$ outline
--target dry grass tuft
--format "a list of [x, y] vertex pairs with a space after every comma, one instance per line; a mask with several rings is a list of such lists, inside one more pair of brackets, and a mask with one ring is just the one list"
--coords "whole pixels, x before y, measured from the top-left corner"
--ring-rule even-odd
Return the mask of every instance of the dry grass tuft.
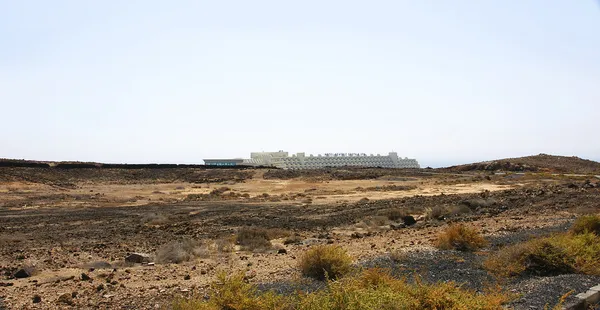
[[486, 246], [489, 243], [482, 237], [478, 231], [463, 224], [455, 224], [448, 227], [448, 228], [438, 235], [438, 238], [435, 244], [439, 249], [448, 250], [452, 249], [460, 251], [474, 251]]
[[338, 246], [326, 245], [318, 245], [310, 249], [302, 255], [299, 261], [299, 267], [303, 275], [309, 277], [319, 280], [332, 279], [337, 279], [349, 273], [351, 270], [352, 259], [351, 258], [344, 249]]
[[185, 240], [172, 242], [165, 244], [159, 248], [156, 254], [155, 261], [162, 264], [174, 263], [178, 264], [187, 261], [189, 261], [196, 257], [208, 257], [209, 253], [208, 249], [202, 244], [196, 241], [190, 240], [189, 239]]

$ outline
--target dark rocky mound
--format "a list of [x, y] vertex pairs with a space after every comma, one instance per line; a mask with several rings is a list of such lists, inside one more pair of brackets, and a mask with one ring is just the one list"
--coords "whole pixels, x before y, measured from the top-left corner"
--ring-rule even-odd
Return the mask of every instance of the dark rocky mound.
[[595, 161], [580, 158], [575, 156], [569, 157], [544, 154], [515, 158], [502, 159], [498, 160], [441, 168], [440, 170], [461, 172], [459, 171], [501, 171], [524, 172], [530, 171], [537, 172], [562, 173], [589, 174], [600, 174], [600, 163]]

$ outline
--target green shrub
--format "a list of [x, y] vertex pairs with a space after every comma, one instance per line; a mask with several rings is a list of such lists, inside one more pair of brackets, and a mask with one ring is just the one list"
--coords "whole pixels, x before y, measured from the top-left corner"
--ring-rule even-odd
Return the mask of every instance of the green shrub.
[[571, 231], [575, 234], [582, 234], [586, 232], [593, 233], [600, 236], [600, 216], [596, 215], [586, 215], [578, 218], [572, 226]]
[[522, 274], [551, 275], [570, 273], [578, 273], [600, 275], [600, 237], [590, 232], [577, 235], [573, 234], [561, 234], [544, 238], [531, 240], [527, 242], [506, 247], [489, 257], [484, 263], [484, 267], [494, 274], [505, 277], [514, 276]]
[[320, 245], [311, 248], [299, 259], [299, 267], [303, 275], [320, 280], [331, 279], [337, 279], [351, 271], [352, 260], [345, 250], [338, 246], [326, 245]]
[[462, 224], [454, 224], [456, 225], [451, 225], [442, 232], [438, 236], [435, 246], [440, 249], [447, 250], [453, 249], [461, 251], [473, 251], [486, 246], [487, 242], [480, 234], [477, 230], [468, 227]]

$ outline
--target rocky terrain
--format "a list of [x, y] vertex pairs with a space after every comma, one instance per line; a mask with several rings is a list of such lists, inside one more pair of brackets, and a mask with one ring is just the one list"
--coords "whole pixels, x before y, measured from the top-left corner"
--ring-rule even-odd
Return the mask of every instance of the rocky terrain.
[[455, 166], [439, 169], [447, 171], [508, 171], [519, 172], [532, 171], [553, 173], [586, 174], [600, 174], [600, 163], [591, 160], [583, 159], [576, 157], [559, 156], [544, 154], [538, 154], [540, 155], [503, 159], [464, 165]]
[[[494, 278], [481, 267], [481, 262], [489, 252], [502, 246], [565, 230], [579, 214], [600, 213], [600, 181], [591, 167], [585, 176], [556, 176], [540, 171], [544, 165], [524, 174], [491, 174], [477, 171], [399, 170], [344, 168], [299, 172], [268, 169], [233, 170], [188, 168], [149, 169], [66, 169], [31, 167], [0, 167], [0, 304], [9, 309], [144, 309], [169, 308], [177, 296], [202, 296], [219, 270], [244, 272], [248, 281], [281, 292], [319, 289], [323, 283], [303, 278], [296, 268], [298, 256], [315, 244], [335, 244], [344, 247], [354, 259], [356, 266], [377, 266], [387, 268], [401, 276], [419, 275], [430, 282], [453, 280], [479, 291], [496, 284], [518, 295], [508, 306], [518, 309], [542, 309], [545, 304], [554, 305], [560, 297], [571, 290], [578, 292], [600, 283], [600, 277], [570, 274], [547, 277], [525, 277], [507, 280]], [[478, 228], [492, 244], [485, 251], [470, 253], [437, 250], [432, 246], [437, 236], [449, 223], [463, 222]], [[269, 245], [253, 249], [241, 244], [236, 238], [243, 229], [265, 229], [272, 237]], [[396, 253], [404, 253], [402, 260], [394, 259]]]

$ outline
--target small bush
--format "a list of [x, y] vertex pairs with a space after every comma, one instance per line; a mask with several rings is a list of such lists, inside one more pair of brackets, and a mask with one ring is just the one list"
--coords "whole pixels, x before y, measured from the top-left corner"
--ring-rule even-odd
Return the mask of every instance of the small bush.
[[435, 245], [440, 249], [446, 250], [453, 249], [460, 251], [474, 251], [487, 245], [487, 241], [481, 236], [477, 230], [468, 227], [462, 224], [456, 224], [450, 226], [439, 235]]
[[397, 209], [389, 209], [391, 210], [387, 210], [383, 211], [381, 215], [385, 216], [391, 221], [397, 221], [403, 217], [407, 215], [406, 213], [401, 210]]
[[289, 237], [285, 239], [283, 243], [284, 245], [295, 244], [301, 244], [303, 240], [301, 236], [296, 234], [294, 235]]
[[548, 275], [553, 275], [569, 273], [578, 273], [600, 275], [600, 237], [590, 232], [577, 235], [571, 234], [562, 234], [540, 239], [536, 239], [504, 248], [488, 258], [484, 263], [484, 267], [494, 274], [505, 277], [515, 276], [523, 274]]
[[151, 214], [144, 215], [142, 221], [146, 224], [155, 226], [168, 224], [170, 221], [168, 217], [162, 214], [153, 213]]
[[600, 216], [596, 215], [584, 215], [586, 216], [581, 216], [576, 220], [571, 229], [574, 234], [582, 234], [588, 232], [593, 233], [600, 236]]
[[366, 218], [362, 221], [368, 226], [371, 227], [375, 227], [384, 226], [389, 224], [389, 220], [388, 217], [384, 216], [370, 216]]
[[436, 206], [432, 208], [427, 208], [425, 211], [425, 218], [430, 219], [443, 220], [446, 214], [447, 214], [445, 208], [438, 206]]
[[191, 260], [196, 257], [204, 257], [208, 255], [208, 251], [201, 243], [191, 240], [185, 240], [181, 241], [172, 242], [165, 244], [158, 249], [155, 259], [157, 263], [167, 264], [168, 263], [180, 263]]
[[398, 263], [404, 262], [406, 261], [408, 256], [407, 252], [396, 250], [394, 251], [390, 252], [389, 257], [393, 262]]
[[326, 245], [319, 245], [308, 250], [299, 260], [299, 267], [303, 275], [309, 277], [320, 280], [331, 279], [337, 279], [350, 272], [352, 260], [345, 250], [338, 246]]
[[271, 243], [266, 229], [241, 229], [238, 233], [236, 239], [236, 243], [240, 245], [243, 250], [253, 251], [256, 250], [263, 250], [267, 249], [271, 247]]
[[217, 280], [211, 284], [211, 289], [208, 302], [199, 298], [190, 300], [180, 299], [174, 300], [173, 309], [178, 310], [219, 310], [223, 309], [258, 310], [266, 309], [281, 310], [290, 308], [288, 300], [284, 297], [270, 292], [258, 294], [255, 286], [247, 283], [244, 278], [244, 274], [235, 274], [228, 277], [224, 271], [217, 275]]

